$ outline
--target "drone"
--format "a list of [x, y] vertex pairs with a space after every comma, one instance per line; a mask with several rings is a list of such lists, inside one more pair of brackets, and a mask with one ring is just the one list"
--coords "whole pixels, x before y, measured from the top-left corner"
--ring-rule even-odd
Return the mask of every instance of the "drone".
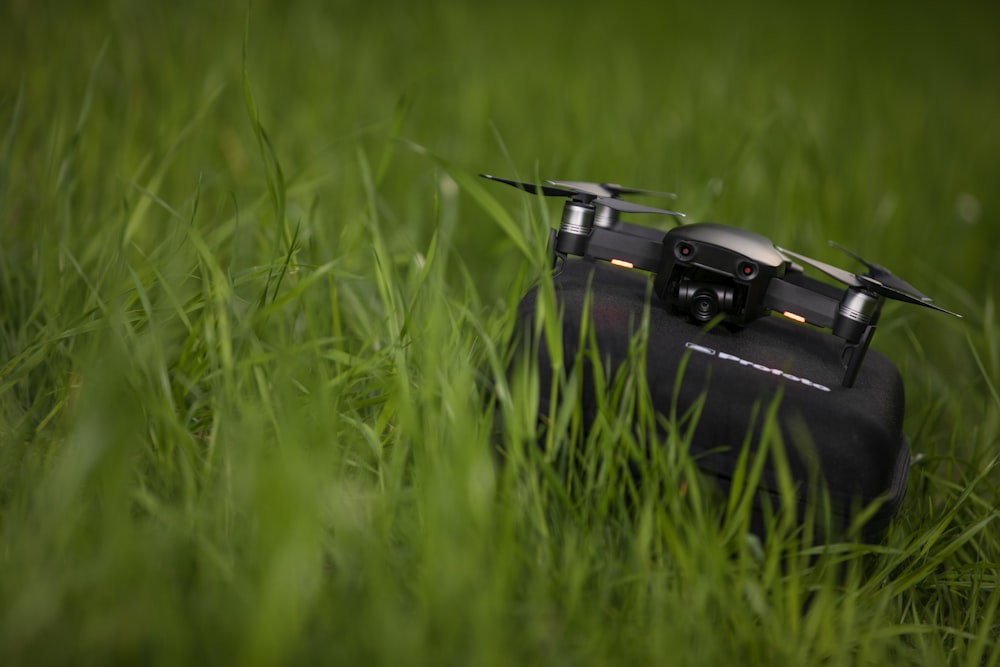
[[[845, 342], [841, 352], [842, 386], [853, 387], [887, 299], [921, 306], [961, 318], [958, 314], [935, 305], [931, 299], [881, 265], [871, 263], [836, 243], [830, 243], [866, 267], [867, 271], [857, 274], [777, 246], [771, 240], [754, 232], [717, 223], [705, 222], [682, 225], [666, 231], [619, 220], [619, 213], [652, 214], [683, 218], [683, 213], [623, 201], [620, 196], [630, 194], [675, 198], [674, 194], [626, 187], [615, 184], [577, 181], [549, 181], [540, 185], [481, 174], [485, 178], [512, 186], [531, 194], [566, 198], [559, 227], [549, 234], [554, 264], [571, 255], [606, 261], [617, 266], [655, 273], [653, 292], [674, 310], [703, 325], [718, 319], [734, 332], [771, 313], [828, 330]], [[839, 287], [805, 274], [803, 264], [846, 286]]]

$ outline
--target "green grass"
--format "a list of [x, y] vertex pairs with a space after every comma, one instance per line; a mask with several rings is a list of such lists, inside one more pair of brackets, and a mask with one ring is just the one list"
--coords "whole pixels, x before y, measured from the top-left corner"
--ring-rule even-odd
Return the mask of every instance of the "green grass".
[[[10, 1], [0, 5], [0, 658], [2, 664], [221, 663], [254, 664], [996, 664], [1000, 658], [998, 497], [1000, 426], [1000, 264], [998, 10], [986, 3], [859, 3], [620, 6], [555, 3], [78, 3]], [[478, 171], [524, 177], [608, 180], [679, 192], [677, 206], [691, 216], [751, 228], [812, 256], [843, 262], [824, 241], [834, 238], [891, 267], [965, 320], [893, 306], [874, 344], [900, 366], [907, 389], [906, 429], [916, 454], [907, 501], [881, 545], [835, 544], [819, 550], [780, 512], [766, 544], [748, 536], [739, 497], [717, 499], [685, 457], [683, 431], [672, 433], [648, 473], [654, 483], [633, 492], [627, 481], [628, 453], [642, 446], [621, 416], [654, 420], [639, 372], [609, 378], [601, 423], [584, 443], [573, 438], [580, 417], [567, 407], [539, 449], [531, 372], [505, 377], [517, 300], [541, 273], [544, 239], [559, 207], [476, 181]], [[582, 471], [564, 478], [558, 453], [581, 447]], [[511, 453], [505, 467], [492, 454], [498, 441]], [[576, 373], [558, 390], [572, 395]], [[652, 486], [685, 491], [660, 497]]]

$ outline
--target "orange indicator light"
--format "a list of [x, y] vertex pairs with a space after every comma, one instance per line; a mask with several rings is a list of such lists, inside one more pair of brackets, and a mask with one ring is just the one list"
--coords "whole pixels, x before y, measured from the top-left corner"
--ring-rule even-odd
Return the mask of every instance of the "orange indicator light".
[[625, 268], [630, 268], [628, 269], [634, 268], [634, 264], [625, 260], [617, 259], [611, 259], [610, 262], [611, 264]]
[[782, 313], [785, 317], [798, 322], [802, 323], [806, 323], [806, 318], [800, 315], [787, 311]]

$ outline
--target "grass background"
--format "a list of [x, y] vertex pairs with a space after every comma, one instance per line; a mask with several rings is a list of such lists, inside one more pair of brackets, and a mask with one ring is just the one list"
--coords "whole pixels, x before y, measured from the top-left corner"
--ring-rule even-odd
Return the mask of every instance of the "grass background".
[[[3, 664], [177, 662], [404, 664], [997, 664], [1000, 540], [997, 534], [1000, 347], [995, 301], [998, 278], [1000, 11], [991, 3], [622, 3], [321, 2], [165, 3], [7, 0], [0, 9], [0, 655]], [[534, 394], [501, 376], [515, 303], [542, 266], [545, 229], [559, 208], [474, 180], [479, 171], [511, 176], [603, 180], [676, 191], [688, 216], [747, 227], [809, 255], [844, 263], [824, 242], [834, 238], [893, 268], [965, 320], [894, 306], [874, 344], [899, 364], [907, 387], [907, 430], [916, 454], [907, 503], [880, 547], [841, 544], [811, 556], [787, 520], [766, 545], [748, 537], [738, 508], [707, 501], [683, 454], [652, 473], [688, 494], [640, 498], [630, 513], [622, 509], [620, 433], [612, 419], [587, 444], [614, 462], [587, 477], [584, 498], [568, 495], [548, 455], [531, 447]], [[489, 452], [495, 424], [481, 393], [496, 382], [513, 464], [498, 470]], [[644, 401], [640, 386], [618, 383], [623, 403]]]

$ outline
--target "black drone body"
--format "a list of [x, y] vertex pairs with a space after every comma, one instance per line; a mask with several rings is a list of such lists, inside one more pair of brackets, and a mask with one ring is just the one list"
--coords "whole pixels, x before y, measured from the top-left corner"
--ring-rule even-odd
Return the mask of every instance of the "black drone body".
[[[606, 184], [570, 181], [548, 181], [549, 185], [538, 185], [483, 175], [533, 194], [567, 197], [559, 229], [552, 232], [551, 244], [555, 262], [569, 255], [593, 257], [619, 266], [655, 272], [654, 290], [661, 299], [696, 322], [706, 323], [719, 318], [736, 329], [771, 313], [826, 329], [844, 341], [841, 358], [845, 370], [842, 385], [850, 388], [855, 382], [886, 298], [922, 306], [960, 317], [933, 304], [930, 299], [880, 265], [873, 264], [841, 248], [869, 269], [867, 273], [856, 274], [779, 247], [765, 237], [749, 231], [714, 223], [697, 223], [674, 228], [667, 232], [619, 221], [617, 213], [641, 213], [685, 217], [681, 213], [625, 202], [618, 198], [621, 194], [673, 195]], [[846, 285], [843, 289], [806, 275], [795, 259]]]
[[660, 297], [701, 322], [711, 321], [720, 311], [725, 313], [728, 321], [741, 325], [767, 314], [768, 310], [764, 305], [764, 297], [771, 279], [784, 276], [788, 263], [770, 240], [753, 232], [714, 223], [699, 223], [673, 229], [665, 235], [654, 289]]

